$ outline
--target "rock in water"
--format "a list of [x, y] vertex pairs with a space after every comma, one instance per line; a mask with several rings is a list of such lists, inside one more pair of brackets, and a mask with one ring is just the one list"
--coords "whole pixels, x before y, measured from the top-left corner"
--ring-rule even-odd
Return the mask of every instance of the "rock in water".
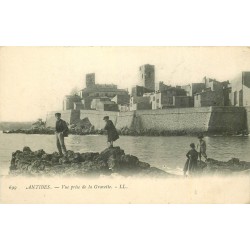
[[33, 153], [29, 147], [24, 147], [23, 151], [16, 150], [12, 155], [10, 170], [10, 175], [31, 175], [35, 176], [39, 175], [55, 176], [53, 175], [72, 176], [90, 176], [111, 175], [115, 173], [126, 176], [134, 175], [151, 176], [162, 175], [169, 176], [166, 172], [156, 168], [151, 168], [149, 164], [141, 161], [135, 156], [131, 155], [126, 155], [124, 151], [120, 147], [108, 148], [100, 153], [95, 152], [77, 153], [69, 150], [65, 156], [61, 156], [56, 152], [49, 154], [42, 149], [34, 152]]
[[[43, 150], [39, 150], [34, 152], [28, 147], [24, 147], [22, 151], [18, 150], [12, 154], [10, 169], [10, 173], [11, 175], [52, 176], [58, 175], [65, 176], [97, 176], [104, 175], [108, 176], [110, 175], [155, 177], [171, 177], [175, 176], [164, 171], [154, 167], [151, 167], [148, 163], [142, 162], [135, 156], [131, 155], [126, 155], [124, 151], [120, 147], [108, 148], [100, 153], [96, 152], [76, 153], [72, 151], [68, 151], [66, 156], [61, 156], [56, 152], [49, 154]], [[201, 162], [202, 175], [210, 175], [219, 174], [228, 175], [236, 172], [249, 173], [250, 167], [250, 163], [242, 161], [236, 158], [234, 158], [226, 162], [211, 159], [207, 159], [207, 163]]]

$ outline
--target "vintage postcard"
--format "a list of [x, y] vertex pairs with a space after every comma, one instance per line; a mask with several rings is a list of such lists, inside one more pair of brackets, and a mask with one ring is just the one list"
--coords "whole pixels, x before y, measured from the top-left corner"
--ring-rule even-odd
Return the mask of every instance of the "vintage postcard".
[[244, 204], [250, 201], [250, 47], [0, 47], [0, 203], [103, 203], [134, 204], [138, 203], [157, 204], [179, 203], [184, 204], [237, 203]]

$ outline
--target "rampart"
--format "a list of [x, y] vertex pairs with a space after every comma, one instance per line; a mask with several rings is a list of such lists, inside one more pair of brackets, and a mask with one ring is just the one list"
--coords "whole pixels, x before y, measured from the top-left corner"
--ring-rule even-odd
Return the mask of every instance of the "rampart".
[[[177, 108], [154, 110], [141, 110], [126, 112], [99, 111], [93, 110], [73, 110], [61, 111], [62, 115], [62, 119], [66, 120], [69, 124], [73, 124], [81, 119], [88, 118], [92, 125], [97, 129], [101, 129], [105, 126], [103, 119], [104, 116], [109, 116], [116, 126], [117, 129], [128, 128], [139, 132], [142, 130], [149, 130], [177, 132], [197, 133], [200, 132], [223, 133], [234, 133], [245, 130], [250, 130], [250, 107], [245, 108], [243, 107], [201, 107], [199, 108]], [[55, 127], [55, 121], [54, 112], [50, 112], [47, 116], [46, 127]]]
[[69, 124], [73, 124], [79, 121], [80, 114], [80, 110], [64, 110], [62, 111], [52, 111], [47, 113], [46, 122], [46, 127], [55, 127], [55, 121], [56, 123], [55, 117], [55, 113], [60, 112], [61, 114], [62, 119], [66, 121]]

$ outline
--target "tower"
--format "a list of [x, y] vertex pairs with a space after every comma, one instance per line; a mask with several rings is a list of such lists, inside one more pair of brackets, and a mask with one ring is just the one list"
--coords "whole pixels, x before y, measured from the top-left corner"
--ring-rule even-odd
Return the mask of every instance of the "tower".
[[154, 91], [155, 89], [155, 67], [154, 65], [144, 64], [146, 65], [142, 65], [139, 69], [139, 79], [140, 85], [144, 87]]
[[95, 85], [95, 73], [89, 73], [91, 74], [86, 74], [86, 88], [88, 88], [94, 85]]

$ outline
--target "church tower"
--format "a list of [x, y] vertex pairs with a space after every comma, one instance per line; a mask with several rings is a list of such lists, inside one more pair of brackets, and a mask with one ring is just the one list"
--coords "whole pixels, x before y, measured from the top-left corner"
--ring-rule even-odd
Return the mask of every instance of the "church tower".
[[140, 85], [153, 91], [155, 90], [155, 67], [154, 65], [144, 64], [146, 65], [142, 65], [139, 69], [139, 81]]

